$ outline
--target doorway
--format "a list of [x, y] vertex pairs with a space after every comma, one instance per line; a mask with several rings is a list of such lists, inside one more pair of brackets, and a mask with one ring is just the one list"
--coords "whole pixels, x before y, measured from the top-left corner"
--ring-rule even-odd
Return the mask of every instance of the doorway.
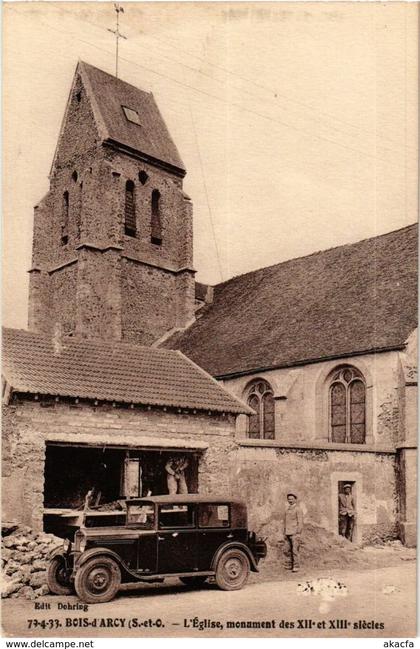
[[44, 478], [44, 509], [61, 508], [77, 509], [83, 507], [87, 491], [94, 489], [97, 496], [96, 506], [106, 506], [124, 498], [164, 494], [168, 493], [166, 464], [170, 458], [187, 456], [188, 464], [185, 470], [185, 478], [189, 493], [198, 493], [198, 472], [199, 454], [190, 451], [170, 450], [129, 449], [105, 446], [91, 447], [68, 444], [47, 443]]
[[337, 530], [339, 535], [344, 537], [355, 544], [357, 537], [357, 490], [356, 481], [348, 480], [338, 481], [338, 513]]

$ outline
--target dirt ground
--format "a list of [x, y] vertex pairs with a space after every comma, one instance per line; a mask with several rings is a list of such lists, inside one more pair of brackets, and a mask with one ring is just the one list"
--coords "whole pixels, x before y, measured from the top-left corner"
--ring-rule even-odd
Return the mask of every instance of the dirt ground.
[[[85, 607], [74, 597], [45, 596], [34, 602], [20, 598], [4, 600], [2, 610], [4, 634], [10, 637], [166, 637], [171, 636], [198, 637], [236, 637], [245, 635], [257, 637], [413, 637], [416, 633], [416, 561], [403, 559], [396, 550], [359, 550], [368, 562], [367, 566], [321, 569], [306, 565], [296, 575], [284, 570], [269, 573], [269, 566], [265, 567], [260, 575], [253, 575], [245, 589], [231, 592], [222, 591], [212, 584], [206, 584], [198, 590], [191, 591], [174, 578], [161, 585], [143, 585], [134, 591], [122, 592], [112, 602]], [[390, 555], [391, 565], [372, 568], [369, 563], [377, 565], [385, 561], [385, 553]]]
[[[361, 547], [354, 544], [342, 537], [338, 537], [323, 528], [307, 525], [303, 534], [300, 551], [301, 569], [306, 572], [315, 569], [336, 569], [349, 568], [372, 569], [400, 565], [404, 562], [416, 562], [416, 549], [403, 546], [399, 540], [392, 540], [380, 544]], [[277, 545], [270, 546], [267, 558], [261, 568], [260, 578], [269, 580], [273, 573], [286, 573], [290, 562], [284, 542], [280, 540]]]

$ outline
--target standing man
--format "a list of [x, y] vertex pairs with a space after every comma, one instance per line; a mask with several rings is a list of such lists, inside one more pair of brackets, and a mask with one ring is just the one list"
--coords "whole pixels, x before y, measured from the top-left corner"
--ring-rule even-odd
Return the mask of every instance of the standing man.
[[352, 488], [351, 484], [344, 484], [344, 493], [339, 493], [339, 534], [351, 541], [352, 541], [356, 512], [352, 492]]
[[189, 463], [187, 458], [182, 456], [183, 457], [171, 457], [164, 467], [167, 473], [167, 482], [169, 494], [188, 494], [188, 489], [185, 477], [185, 470], [188, 466]]
[[303, 513], [297, 501], [297, 496], [293, 493], [287, 493], [287, 499], [288, 503], [285, 510], [284, 527], [284, 532], [286, 540], [288, 544], [291, 560], [291, 568], [292, 572], [297, 572], [299, 568], [299, 557], [300, 535], [302, 531], [303, 523]]

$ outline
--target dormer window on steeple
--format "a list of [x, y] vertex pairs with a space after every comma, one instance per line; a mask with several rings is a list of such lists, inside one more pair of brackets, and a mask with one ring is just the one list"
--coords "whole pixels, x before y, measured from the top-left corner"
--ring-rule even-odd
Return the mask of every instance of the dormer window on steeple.
[[123, 111], [127, 120], [131, 122], [140, 126], [141, 126], [140, 118], [138, 113], [135, 110], [125, 106], [122, 106]]

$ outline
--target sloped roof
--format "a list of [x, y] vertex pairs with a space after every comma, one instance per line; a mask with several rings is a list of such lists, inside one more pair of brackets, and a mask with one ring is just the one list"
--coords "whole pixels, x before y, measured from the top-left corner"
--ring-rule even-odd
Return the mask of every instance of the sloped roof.
[[264, 368], [290, 366], [327, 358], [402, 347], [417, 324], [417, 224], [390, 233], [356, 243], [333, 248], [242, 275], [215, 286], [213, 304], [202, 308], [199, 319], [188, 329], [169, 338], [163, 346], [179, 349], [214, 376], [220, 377]]
[[79, 341], [69, 338], [58, 339], [22, 330], [3, 329], [3, 374], [11, 387], [15, 392], [85, 398], [139, 404], [186, 408], [233, 413], [252, 413], [247, 406], [228, 392], [200, 368], [179, 352], [118, 342]]
[[[79, 70], [88, 95], [99, 114], [100, 130], [102, 139], [127, 147], [150, 158], [169, 164], [185, 173], [185, 168], [178, 152], [152, 94], [138, 88], [118, 78], [84, 62], [79, 62], [76, 74]], [[137, 112], [140, 119], [141, 125], [130, 122], [124, 114], [123, 106]]]

